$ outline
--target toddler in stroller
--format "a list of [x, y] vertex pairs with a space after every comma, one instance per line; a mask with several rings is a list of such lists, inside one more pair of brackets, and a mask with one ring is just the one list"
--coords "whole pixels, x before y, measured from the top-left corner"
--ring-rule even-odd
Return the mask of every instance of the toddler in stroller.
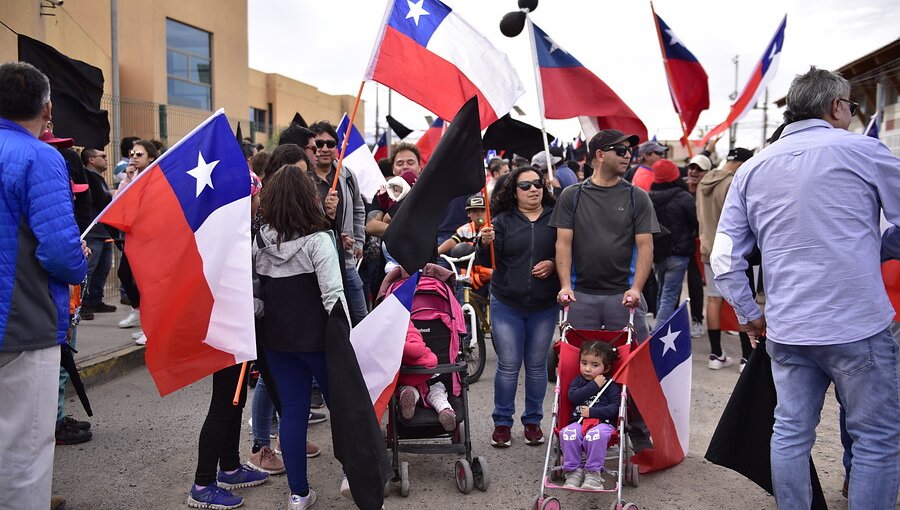
[[[574, 377], [568, 389], [568, 400], [576, 405], [572, 414], [573, 422], [560, 430], [559, 438], [564, 461], [565, 487], [599, 490], [603, 489], [602, 471], [610, 438], [615, 431], [615, 425], [619, 412], [619, 399], [621, 387], [612, 381], [603, 393], [599, 393], [606, 383], [617, 355], [612, 346], [608, 343], [596, 341], [589, 341], [582, 344], [579, 354], [580, 364], [579, 373], [580, 377]], [[582, 463], [582, 450], [586, 457], [586, 461]]]
[[[399, 407], [401, 416], [406, 420], [411, 420], [415, 413], [417, 403], [424, 397], [423, 405], [431, 406], [438, 415], [438, 420], [445, 431], [453, 431], [457, 425], [456, 414], [448, 400], [447, 390], [443, 382], [438, 379], [436, 375], [407, 373], [401, 372], [398, 378], [399, 394]], [[432, 369], [437, 366], [438, 358], [435, 354], [425, 343], [421, 333], [410, 320], [403, 352], [402, 365], [408, 367]]]

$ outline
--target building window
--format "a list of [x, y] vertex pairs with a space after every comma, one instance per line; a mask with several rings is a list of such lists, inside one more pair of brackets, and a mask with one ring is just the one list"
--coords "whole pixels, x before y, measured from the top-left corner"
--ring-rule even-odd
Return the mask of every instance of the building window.
[[211, 110], [212, 102], [211, 53], [210, 48], [211, 33], [168, 19], [166, 23], [167, 53], [167, 84], [169, 104], [207, 110]]
[[266, 122], [267, 110], [250, 107], [249, 110], [250, 126], [252, 134], [253, 133], [261, 132], [268, 133]]

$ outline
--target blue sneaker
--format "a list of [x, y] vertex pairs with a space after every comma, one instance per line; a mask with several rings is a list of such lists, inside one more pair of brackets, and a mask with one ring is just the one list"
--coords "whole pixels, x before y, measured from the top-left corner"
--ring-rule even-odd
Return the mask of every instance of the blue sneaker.
[[243, 498], [234, 495], [229, 491], [216, 485], [210, 485], [198, 490], [192, 485], [187, 502], [190, 507], [203, 509], [226, 510], [237, 508], [243, 505]]
[[268, 478], [270, 474], [252, 469], [245, 465], [241, 465], [239, 469], [231, 475], [223, 471], [218, 472], [217, 481], [219, 486], [230, 490], [238, 488], [254, 486], [264, 483]]

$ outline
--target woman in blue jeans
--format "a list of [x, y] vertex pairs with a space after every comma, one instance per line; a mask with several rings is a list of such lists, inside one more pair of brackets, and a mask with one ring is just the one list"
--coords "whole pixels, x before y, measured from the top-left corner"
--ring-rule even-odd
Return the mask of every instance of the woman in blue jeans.
[[312, 378], [318, 379], [325, 401], [329, 401], [329, 392], [325, 353], [326, 328], [331, 310], [345, 301], [340, 268], [341, 262], [329, 223], [321, 209], [313, 182], [306, 174], [306, 160], [293, 165], [285, 165], [268, 177], [262, 192], [262, 215], [266, 224], [260, 228], [258, 242], [254, 244], [256, 270], [259, 276], [262, 299], [264, 306], [262, 343], [269, 368], [281, 402], [280, 442], [290, 490], [287, 507], [292, 510], [311, 508], [316, 502], [316, 493], [309, 487], [305, 452]]
[[519, 371], [523, 364], [525, 368], [525, 409], [521, 416], [526, 444], [539, 445], [545, 441], [540, 423], [543, 417], [543, 402], [546, 392], [547, 357], [558, 313], [556, 295], [560, 288], [555, 273], [555, 253], [556, 229], [549, 225], [554, 199], [546, 188], [546, 182], [533, 168], [525, 167], [514, 171], [500, 190], [495, 189], [491, 210], [494, 218], [491, 226], [483, 228], [478, 252], [482, 260], [489, 260], [489, 244], [493, 242], [496, 265], [491, 284], [492, 339], [498, 359], [494, 385], [494, 404], [493, 419], [495, 427], [490, 443], [496, 447], [508, 447], [511, 443], [511, 433]]

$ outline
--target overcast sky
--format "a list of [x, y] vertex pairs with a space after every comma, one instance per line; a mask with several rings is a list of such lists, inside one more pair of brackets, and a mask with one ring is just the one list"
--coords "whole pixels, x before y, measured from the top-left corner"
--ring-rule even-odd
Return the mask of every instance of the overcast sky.
[[[891, 42], [900, 35], [900, 3], [895, 0], [762, 0], [746, 1], [657, 0], [653, 7], [697, 58], [709, 75], [710, 109], [702, 113], [697, 126], [714, 126], [726, 118], [731, 102], [728, 97], [735, 87], [735, 68], [731, 58], [739, 56], [738, 89], [742, 89], [785, 13], [788, 17], [784, 47], [777, 72], [769, 87], [770, 103], [785, 95], [792, 78], [812, 65], [833, 70]], [[375, 37], [385, 14], [385, 0], [249, 0], [249, 66], [262, 71], [278, 73], [312, 85], [327, 93], [355, 95], [372, 52]], [[595, 0], [542, 0], [532, 17], [554, 40], [612, 88], [660, 139], [674, 139], [680, 135], [679, 123], [669, 95], [649, 1], [610, 2]], [[539, 126], [534, 77], [527, 32], [513, 39], [501, 35], [498, 26], [503, 14], [516, 8], [516, 0], [443, 0], [509, 57], [527, 91], [516, 103], [527, 114], [520, 119]], [[394, 93], [393, 115], [411, 128], [425, 129], [428, 111]], [[759, 146], [762, 136], [762, 111], [752, 111], [743, 118], [737, 144], [749, 147]], [[575, 119], [548, 121], [548, 131], [569, 140], [581, 131]], [[365, 91], [367, 132], [374, 133], [376, 84], [368, 82]], [[769, 134], [780, 121], [781, 111], [769, 106]], [[386, 88], [379, 85], [382, 117], [386, 112]]]

